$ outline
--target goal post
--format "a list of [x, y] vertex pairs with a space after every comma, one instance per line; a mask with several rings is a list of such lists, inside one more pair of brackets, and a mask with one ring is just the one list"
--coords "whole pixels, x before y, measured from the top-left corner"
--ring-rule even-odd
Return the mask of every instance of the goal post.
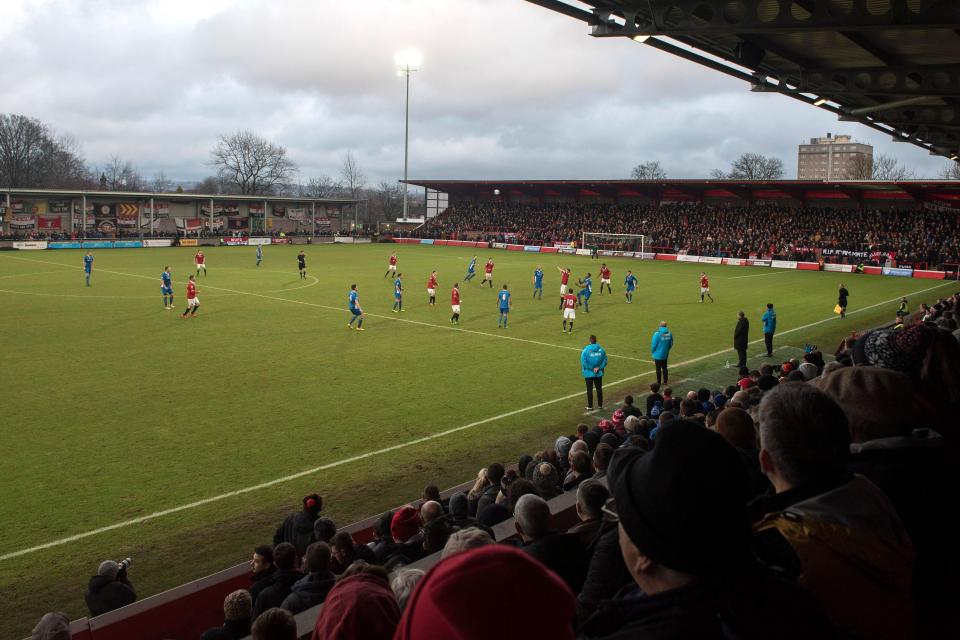
[[604, 233], [582, 232], [582, 248], [589, 249], [594, 248], [613, 251], [646, 252], [648, 245], [647, 236], [640, 234], [624, 234]]

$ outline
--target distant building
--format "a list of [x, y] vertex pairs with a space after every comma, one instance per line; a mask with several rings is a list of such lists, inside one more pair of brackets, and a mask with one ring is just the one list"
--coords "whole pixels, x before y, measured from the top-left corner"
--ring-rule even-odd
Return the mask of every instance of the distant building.
[[801, 144], [798, 148], [798, 171], [797, 178], [801, 180], [863, 180], [872, 178], [873, 160], [873, 149], [871, 145], [856, 142], [848, 135], [838, 135], [833, 137], [829, 132], [826, 137], [811, 138], [809, 144]]

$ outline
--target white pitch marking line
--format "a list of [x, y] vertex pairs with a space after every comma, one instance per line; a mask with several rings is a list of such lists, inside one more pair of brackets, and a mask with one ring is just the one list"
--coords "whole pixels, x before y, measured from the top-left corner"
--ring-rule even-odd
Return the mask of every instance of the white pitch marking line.
[[[142, 523], [147, 521], [273, 486], [330, 469], [430, 441], [509, 417], [582, 396], [583, 391], [549, 400], [480, 420], [406, 442], [357, 455], [258, 484], [160, 511], [20, 550], [0, 555], [0, 561], [22, 556], [114, 530]], [[733, 348], [728, 348], [678, 363], [673, 367], [682, 367], [730, 352]], [[652, 370], [623, 378], [608, 384], [607, 388], [615, 386], [656, 373]], [[835, 321], [834, 317], [825, 319], [783, 331], [778, 335], [784, 335], [809, 328], [826, 322]], [[903, 296], [901, 296], [850, 312], [849, 315], [898, 300]], [[939, 288], [952, 283], [946, 282], [923, 290], [912, 292], [912, 296]], [[759, 344], [764, 339], [757, 339], [748, 344]]]
[[785, 269], [783, 270], [778, 270], [770, 273], [752, 274], [751, 275], [735, 276], [730, 277], [729, 279], [740, 279], [747, 278], [762, 277], [774, 275], [780, 275], [786, 273], [790, 273], [790, 270]]
[[[365, 313], [366, 316], [444, 330], [448, 330], [508, 340], [515, 341], [580, 352], [581, 348], [544, 342], [512, 336], [450, 326], [441, 325], [398, 317], [371, 313]], [[342, 308], [305, 301], [294, 300], [253, 292], [240, 291], [212, 285], [198, 284], [198, 286], [227, 292], [239, 295], [246, 295], [329, 310], [343, 312]], [[98, 269], [104, 273], [146, 279], [155, 279], [150, 276], [113, 271], [105, 269]], [[649, 364], [653, 361], [624, 355], [608, 353], [608, 357], [629, 360]], [[72, 266], [54, 262], [10, 256], [3, 256], [13, 259], [35, 262], [41, 262], [63, 266]], [[76, 269], [82, 269], [78, 265]]]

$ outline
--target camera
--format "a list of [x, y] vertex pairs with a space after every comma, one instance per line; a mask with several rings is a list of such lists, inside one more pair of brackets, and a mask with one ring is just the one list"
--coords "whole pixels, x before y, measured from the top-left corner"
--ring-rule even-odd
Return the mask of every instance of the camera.
[[119, 562], [119, 571], [126, 571], [132, 563], [132, 558], [128, 557]]

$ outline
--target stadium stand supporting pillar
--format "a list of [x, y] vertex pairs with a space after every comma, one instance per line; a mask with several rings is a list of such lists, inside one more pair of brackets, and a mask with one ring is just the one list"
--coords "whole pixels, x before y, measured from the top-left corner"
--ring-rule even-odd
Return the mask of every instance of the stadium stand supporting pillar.
[[311, 204], [311, 236], [316, 236], [316, 203], [314, 200]]
[[209, 214], [210, 228], [211, 234], [214, 230], [214, 200], [211, 198], [209, 202]]
[[[86, 203], [86, 196], [84, 193], [82, 196], [82, 201], [81, 205], [82, 209], [81, 220], [81, 232], [80, 237], [85, 239], [86, 229], [86, 210], [87, 212]], [[7, 206], [9, 211], [10, 196], [8, 192], [7, 197]]]

